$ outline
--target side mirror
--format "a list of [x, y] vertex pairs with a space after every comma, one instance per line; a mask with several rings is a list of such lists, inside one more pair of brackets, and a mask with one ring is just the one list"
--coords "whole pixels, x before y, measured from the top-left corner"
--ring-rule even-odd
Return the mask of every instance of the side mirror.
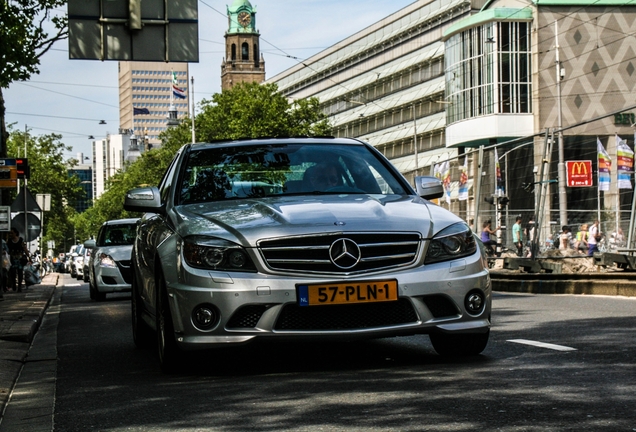
[[421, 197], [428, 200], [433, 199], [440, 198], [444, 196], [444, 189], [442, 183], [438, 178], [431, 176], [416, 176], [415, 179], [415, 183], [417, 194]]
[[93, 239], [91, 239], [84, 242], [84, 247], [90, 250], [91, 249], [95, 249], [96, 247], [96, 241]]
[[124, 209], [128, 211], [147, 213], [163, 213], [164, 209], [161, 202], [160, 194], [158, 188], [153, 186], [154, 187], [146, 187], [134, 189], [127, 192], [124, 203]]

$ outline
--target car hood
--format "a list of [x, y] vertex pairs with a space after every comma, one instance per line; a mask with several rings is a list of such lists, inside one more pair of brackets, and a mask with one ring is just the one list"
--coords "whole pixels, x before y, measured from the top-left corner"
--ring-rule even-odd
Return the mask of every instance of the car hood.
[[116, 261], [123, 261], [131, 259], [132, 249], [132, 245], [119, 245], [115, 246], [103, 246], [98, 248], [96, 252], [96, 256], [101, 253], [108, 255]]
[[173, 209], [174, 223], [177, 232], [180, 236], [199, 235], [214, 236], [241, 243], [245, 246], [254, 246], [259, 239], [320, 233], [357, 232], [417, 232], [424, 238], [430, 238], [432, 233], [460, 220], [456, 216], [425, 200], [413, 196], [344, 194], [294, 197], [282, 197], [227, 201], [179, 206]]

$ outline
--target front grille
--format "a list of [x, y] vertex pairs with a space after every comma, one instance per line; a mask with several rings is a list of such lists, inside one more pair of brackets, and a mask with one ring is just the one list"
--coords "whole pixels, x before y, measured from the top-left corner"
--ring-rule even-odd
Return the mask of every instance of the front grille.
[[255, 328], [258, 322], [268, 306], [264, 305], [249, 305], [242, 307], [232, 315], [226, 326], [229, 329], [236, 329]]
[[[415, 262], [420, 244], [420, 236], [416, 233], [339, 233], [335, 234], [294, 237], [260, 241], [258, 245], [260, 252], [270, 269], [294, 272], [330, 273], [351, 274], [387, 269], [409, 265]], [[360, 259], [358, 263], [352, 266], [355, 261], [342, 261], [339, 266], [334, 263], [330, 256], [330, 248], [336, 241], [346, 239], [353, 241], [358, 246], [360, 253]]]
[[361, 329], [378, 328], [417, 322], [418, 318], [410, 301], [406, 299], [401, 299], [391, 302], [343, 305], [309, 306], [303, 307], [293, 304], [285, 305], [273, 329], [277, 330], [302, 331], [357, 330]]
[[460, 313], [455, 304], [447, 297], [443, 295], [432, 295], [421, 298], [433, 316], [435, 318], [439, 318], [455, 316], [459, 315]]
[[116, 262], [119, 270], [123, 279], [127, 284], [131, 284], [132, 282], [131, 264], [131, 260], [122, 260]]

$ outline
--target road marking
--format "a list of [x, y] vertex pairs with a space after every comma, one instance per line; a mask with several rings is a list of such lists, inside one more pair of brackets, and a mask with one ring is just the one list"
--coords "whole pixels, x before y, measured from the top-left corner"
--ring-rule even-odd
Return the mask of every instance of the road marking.
[[576, 351], [577, 349], [575, 348], [564, 346], [534, 341], [522, 339], [507, 340], [510, 342], [528, 345], [560, 351]]
[[70, 287], [81, 286], [81, 284], [77, 283], [73, 283], [75, 284], [66, 284], [63, 286]]

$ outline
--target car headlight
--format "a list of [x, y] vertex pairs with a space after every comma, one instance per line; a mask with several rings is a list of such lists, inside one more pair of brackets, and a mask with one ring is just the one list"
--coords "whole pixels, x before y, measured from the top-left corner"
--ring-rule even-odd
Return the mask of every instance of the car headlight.
[[102, 267], [114, 268], [117, 267], [117, 266], [113, 258], [106, 254], [102, 253], [99, 258], [99, 265]]
[[446, 261], [472, 255], [477, 249], [477, 245], [473, 235], [469, 227], [464, 223], [458, 223], [448, 227], [436, 234], [430, 243], [426, 255], [425, 264], [429, 264], [437, 262]]
[[196, 268], [231, 271], [255, 271], [256, 269], [252, 261], [244, 248], [231, 242], [221, 239], [202, 237], [191, 237], [185, 239], [183, 245], [183, 255], [188, 265]]

